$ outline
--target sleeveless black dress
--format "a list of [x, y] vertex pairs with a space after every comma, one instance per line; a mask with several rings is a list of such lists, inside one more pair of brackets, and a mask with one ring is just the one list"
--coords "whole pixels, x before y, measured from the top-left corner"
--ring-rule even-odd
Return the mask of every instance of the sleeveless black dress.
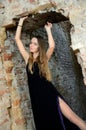
[[60, 108], [59, 103], [58, 97], [60, 97], [64, 100], [62, 96], [61, 96], [57, 90], [51, 82], [46, 80], [45, 78], [40, 76], [39, 74], [39, 70], [38, 65], [36, 62], [34, 62], [33, 67], [33, 74], [31, 74], [28, 68], [28, 64], [27, 63], [26, 68], [28, 79], [28, 83], [30, 95], [31, 100], [32, 108], [36, 130], [80, 130], [79, 128], [72, 123], [67, 119], [64, 116], [61, 112]]

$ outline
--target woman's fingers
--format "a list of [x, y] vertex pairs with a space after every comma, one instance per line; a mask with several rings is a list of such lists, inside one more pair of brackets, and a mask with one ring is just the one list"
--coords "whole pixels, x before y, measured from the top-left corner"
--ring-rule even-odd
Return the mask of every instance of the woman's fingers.
[[27, 16], [20, 18], [20, 20], [24, 20], [23, 21], [29, 17]]
[[52, 27], [52, 23], [48, 22], [46, 22], [48, 23], [44, 26], [49, 27], [51, 28]]

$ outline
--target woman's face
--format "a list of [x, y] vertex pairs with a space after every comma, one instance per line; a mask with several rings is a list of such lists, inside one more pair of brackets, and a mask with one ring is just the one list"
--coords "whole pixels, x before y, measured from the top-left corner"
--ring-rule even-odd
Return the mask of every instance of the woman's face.
[[39, 46], [37, 38], [33, 37], [31, 40], [29, 47], [30, 47], [30, 52], [35, 53], [39, 51]]

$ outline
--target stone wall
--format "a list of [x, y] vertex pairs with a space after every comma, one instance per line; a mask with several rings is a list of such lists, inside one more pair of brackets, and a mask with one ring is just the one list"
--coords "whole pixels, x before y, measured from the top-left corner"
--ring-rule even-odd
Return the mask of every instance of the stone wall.
[[15, 46], [14, 37], [14, 36], [13, 32], [9, 33], [7, 30], [7, 35], [6, 37], [6, 32], [5, 28], [0, 28], [0, 65], [0, 130], [20, 130], [18, 129], [24, 130], [29, 129], [27, 130], [32, 130], [32, 128], [34, 125], [33, 117], [31, 107], [30, 99], [29, 94], [29, 90], [27, 84], [27, 79], [25, 67], [25, 64], [20, 54], [19, 54], [17, 46]]
[[[51, 7], [49, 1], [50, 0], [43, 0], [45, 1], [37, 0], [23, 0], [19, 1], [15, 0], [0, 0], [0, 130], [20, 130], [18, 129], [25, 130], [30, 130], [35, 129], [34, 124], [33, 117], [31, 109], [30, 98], [28, 92], [27, 94], [28, 88], [26, 81], [24, 83], [24, 79], [26, 79], [25, 65], [25, 64], [19, 53], [14, 41], [14, 33], [8, 33], [10, 32], [5, 29], [11, 29], [16, 26], [16, 22], [12, 19], [15, 18], [17, 14], [18, 15], [26, 12], [26, 14], [30, 12], [31, 10], [33, 13], [35, 8], [37, 12], [42, 13], [43, 11], [47, 12], [48, 11], [53, 10], [57, 12], [61, 12], [61, 14], [67, 17], [70, 21], [72, 25], [71, 32], [70, 31], [71, 39], [71, 46], [70, 46], [73, 50], [77, 58], [77, 60], [81, 67], [84, 80], [84, 84], [85, 83], [86, 75], [86, 52], [85, 54], [86, 46], [86, 42], [85, 38], [86, 30], [86, 1], [84, 0], [83, 1], [79, 0], [69, 0], [71, 1], [65, 0], [54, 0], [57, 4], [55, 8]], [[25, 42], [25, 35], [29, 40], [29, 36], [26, 35], [28, 34], [23, 34], [23, 39]], [[24, 76], [23, 79], [23, 87], [22, 85], [22, 81], [21, 77]], [[21, 71], [20, 67], [21, 68], [23, 69]], [[85, 87], [84, 90], [86, 91]]]
[[10, 95], [11, 97], [11, 89], [12, 73], [11, 73], [13, 66], [13, 64], [11, 60], [12, 60], [12, 56], [11, 51], [9, 54], [7, 51], [9, 47], [10, 46], [6, 46], [5, 48], [4, 43], [6, 39], [6, 35], [5, 28], [0, 28], [0, 129], [6, 129], [7, 126], [7, 130], [9, 130], [9, 129], [11, 125], [10, 114], [11, 100]]

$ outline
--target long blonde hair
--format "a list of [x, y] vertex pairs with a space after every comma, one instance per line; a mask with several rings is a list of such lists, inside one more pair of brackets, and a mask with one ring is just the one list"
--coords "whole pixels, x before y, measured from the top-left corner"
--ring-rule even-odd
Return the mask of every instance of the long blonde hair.
[[[48, 61], [46, 54], [46, 50], [44, 45], [45, 43], [42, 37], [38, 36], [35, 36], [35, 38], [37, 38], [39, 46], [39, 55], [36, 60], [38, 64], [39, 68], [39, 74], [44, 77], [48, 80], [51, 81], [52, 79], [51, 73], [49, 68]], [[29, 56], [29, 61], [28, 59], [29, 65], [29, 69], [31, 73], [33, 73], [32, 68], [34, 62], [33, 59], [33, 55], [30, 51]]]

